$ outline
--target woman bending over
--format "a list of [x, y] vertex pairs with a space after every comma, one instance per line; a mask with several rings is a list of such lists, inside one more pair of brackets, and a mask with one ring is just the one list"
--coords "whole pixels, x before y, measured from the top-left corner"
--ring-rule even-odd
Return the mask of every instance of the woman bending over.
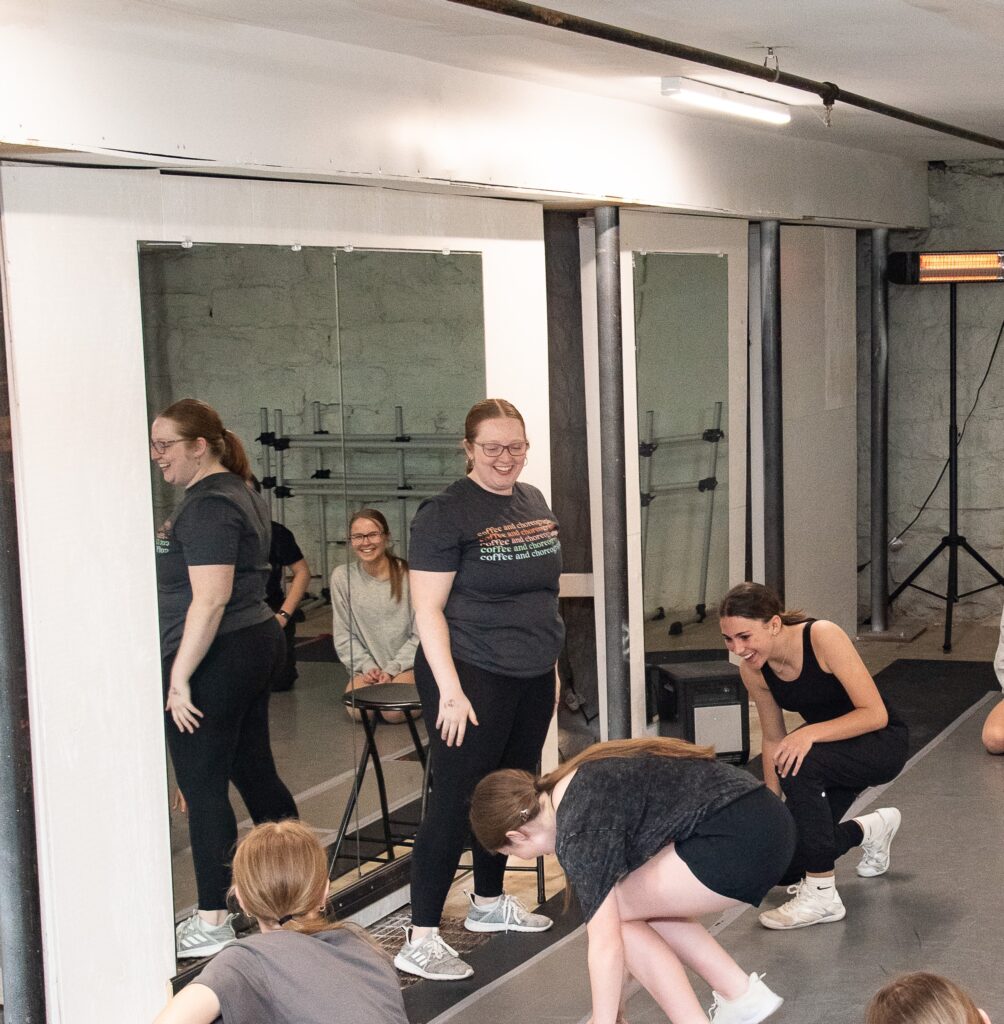
[[715, 989], [711, 1020], [718, 1024], [756, 1024], [773, 1014], [783, 1001], [755, 974], [745, 973], [696, 918], [747, 903], [757, 905], [789, 864], [795, 845], [795, 826], [781, 801], [747, 773], [714, 759], [713, 750], [672, 739], [637, 739], [595, 744], [541, 779], [513, 769], [492, 772], [475, 788], [470, 824], [483, 847], [527, 859], [554, 852], [578, 899], [586, 923], [593, 1024], [614, 1024], [618, 1019], [625, 967], [650, 993], [673, 1024], [707, 1024], [707, 1019], [687, 978], [686, 968], [692, 969]]
[[233, 863], [233, 895], [245, 912], [258, 921], [260, 932], [228, 945], [203, 970], [197, 979], [177, 994], [156, 1019], [155, 1024], [211, 1024], [221, 1018], [225, 1024], [407, 1024], [397, 976], [385, 955], [354, 929], [329, 922], [323, 914], [329, 886], [326, 856], [310, 828], [294, 820], [256, 826], [239, 845]]
[[[758, 583], [746, 582], [730, 590], [719, 606], [720, 628], [729, 651], [740, 657], [740, 675], [759, 713], [763, 737], [764, 782], [776, 793], [783, 792], [798, 830], [798, 850], [783, 880], [793, 898], [783, 905], [760, 915], [760, 923], [770, 929], [793, 929], [842, 919], [846, 912], [835, 885], [835, 861], [854, 846], [861, 846], [864, 855], [856, 870], [861, 877], [881, 876], [889, 867], [891, 843], [900, 825], [900, 811], [887, 807], [845, 822], [843, 818], [862, 789], [894, 780], [907, 759], [907, 728], [881, 695], [846, 633], [831, 621], [809, 619], [800, 612], [784, 611], [775, 593]], [[788, 734], [783, 710], [798, 712], [807, 723]]]

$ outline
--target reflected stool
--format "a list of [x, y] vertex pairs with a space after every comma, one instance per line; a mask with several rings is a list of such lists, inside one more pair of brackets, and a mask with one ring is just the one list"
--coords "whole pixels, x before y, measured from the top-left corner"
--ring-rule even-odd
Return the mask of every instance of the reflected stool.
[[375, 739], [376, 730], [382, 719], [380, 712], [400, 712], [404, 714], [416, 752], [424, 772], [423, 801], [428, 779], [428, 758], [415, 722], [423, 710], [416, 686], [406, 683], [388, 683], [365, 687], [346, 693], [342, 701], [346, 708], [358, 711], [365, 734], [365, 742], [351, 793], [340, 824], [329, 862], [329, 870], [333, 874], [355, 809], [368, 766], [372, 762], [378, 789], [385, 853], [363, 857], [365, 860], [387, 862], [395, 860], [394, 845], [412, 844], [414, 836], [403, 836], [394, 832], [392, 826], [396, 824], [391, 818], [379, 751]]

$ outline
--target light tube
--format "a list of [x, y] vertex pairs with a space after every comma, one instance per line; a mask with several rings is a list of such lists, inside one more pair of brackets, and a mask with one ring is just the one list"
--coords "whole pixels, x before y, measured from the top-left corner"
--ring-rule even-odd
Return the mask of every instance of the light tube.
[[677, 102], [698, 108], [777, 125], [790, 123], [791, 117], [788, 107], [781, 103], [729, 89], [712, 86], [702, 82], [681, 77], [664, 77], [661, 81], [661, 93]]

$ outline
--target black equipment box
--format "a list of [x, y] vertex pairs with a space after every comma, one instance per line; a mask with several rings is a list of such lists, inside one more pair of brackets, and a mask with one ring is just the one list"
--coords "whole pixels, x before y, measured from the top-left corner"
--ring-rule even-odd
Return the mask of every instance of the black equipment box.
[[749, 760], [749, 705], [747, 692], [740, 678], [738, 667], [725, 660], [667, 663], [651, 666], [652, 676], [658, 679], [657, 702], [660, 717], [659, 734], [683, 739], [699, 745], [713, 746], [719, 759], [743, 765]]

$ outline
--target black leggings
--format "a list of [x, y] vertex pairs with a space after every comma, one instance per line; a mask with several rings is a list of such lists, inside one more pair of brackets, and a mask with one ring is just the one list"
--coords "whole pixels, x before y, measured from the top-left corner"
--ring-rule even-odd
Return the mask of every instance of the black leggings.
[[[535, 772], [554, 708], [555, 677], [553, 669], [531, 679], [501, 676], [455, 660], [463, 692], [472, 705], [480, 725], [468, 724], [462, 746], [447, 747], [435, 727], [439, 711], [439, 689], [420, 646], [413, 665], [430, 739], [432, 783], [425, 817], [417, 835], [411, 863], [412, 923], [419, 927], [437, 927], [469, 832], [468, 818], [470, 797], [478, 781], [498, 768], [515, 768]], [[502, 894], [506, 856], [489, 853], [471, 839], [475, 893], [491, 898]]]
[[[165, 713], [166, 735], [178, 785], [188, 805], [189, 830], [198, 892], [198, 907], [204, 910], [224, 910], [231, 881], [230, 864], [237, 838], [236, 817], [229, 798], [229, 784], [232, 780], [256, 823], [298, 816], [293, 798], [277, 774], [270, 746], [268, 710], [273, 671], [285, 661], [285, 641], [279, 624], [272, 618], [261, 624], [218, 636], [191, 678], [192, 703], [204, 714], [195, 733], [180, 732], [169, 713]], [[163, 681], [165, 701], [174, 654], [163, 660]]]
[[792, 862], [779, 884], [789, 884], [801, 879], [806, 871], [824, 874], [833, 870], [836, 860], [862, 841], [862, 830], [855, 821], [840, 822], [860, 792], [870, 786], [889, 782], [899, 774], [907, 758], [907, 730], [905, 725], [894, 723], [883, 729], [845, 740], [815, 743], [805, 757], [797, 775], [789, 774], [779, 780], [798, 830], [798, 845]]

